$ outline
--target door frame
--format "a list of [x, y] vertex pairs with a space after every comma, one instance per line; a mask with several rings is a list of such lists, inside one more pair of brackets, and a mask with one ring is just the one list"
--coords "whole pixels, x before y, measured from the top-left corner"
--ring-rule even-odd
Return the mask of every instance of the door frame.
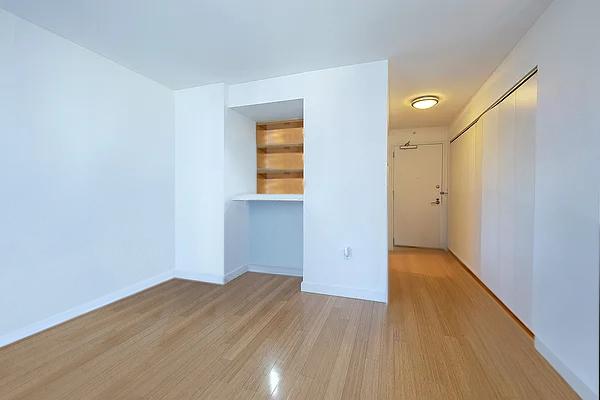
[[[389, 165], [389, 169], [388, 173], [389, 179], [389, 205], [388, 212], [391, 217], [389, 221], [389, 238], [388, 243], [390, 250], [401, 247], [394, 244], [395, 200], [396, 190], [395, 186], [394, 165], [397, 152], [411, 150], [400, 150], [399, 147], [403, 145], [399, 143], [389, 143], [390, 156], [392, 161]], [[448, 181], [449, 141], [438, 140], [426, 141], [428, 140], [416, 141], [411, 141], [411, 145], [442, 145], [442, 176], [441, 191], [448, 193]], [[447, 249], [447, 227], [448, 197], [452, 194], [440, 195], [442, 205], [440, 227], [440, 241], [442, 249]]]

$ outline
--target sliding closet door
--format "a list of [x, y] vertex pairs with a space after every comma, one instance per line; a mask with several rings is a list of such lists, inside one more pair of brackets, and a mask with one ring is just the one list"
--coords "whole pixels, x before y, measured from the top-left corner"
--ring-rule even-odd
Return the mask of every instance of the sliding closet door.
[[467, 199], [467, 190], [469, 173], [466, 167], [467, 153], [469, 146], [468, 131], [450, 144], [449, 192], [448, 201], [448, 247], [463, 263], [471, 268], [470, 258], [467, 250], [468, 246], [466, 238], [467, 225], [465, 222], [468, 214]]
[[531, 329], [532, 323], [533, 258], [534, 230], [535, 165], [535, 144], [537, 97], [537, 76], [534, 76], [516, 92], [516, 139], [517, 143], [515, 164], [517, 172], [515, 179], [517, 190], [515, 194], [517, 228], [515, 250], [515, 261], [516, 267], [515, 276], [516, 288], [514, 295], [515, 312]]
[[481, 279], [526, 325], [531, 326], [531, 292], [533, 240], [534, 162], [535, 138], [535, 115], [537, 84], [535, 76], [496, 107], [485, 114], [480, 121], [483, 133], [482, 139], [481, 248]]
[[450, 145], [449, 232], [449, 249], [500, 298], [523, 323], [530, 327], [531, 321], [534, 187], [535, 147], [535, 114], [537, 102], [537, 80], [535, 75], [494, 108], [485, 113], [479, 121]]
[[481, 195], [481, 156], [482, 134], [481, 125], [477, 123], [451, 143], [450, 154], [449, 209], [449, 249], [478, 277], [480, 273], [480, 219]]
[[487, 112], [480, 120], [484, 134], [482, 140], [482, 195], [481, 218], [481, 274], [480, 279], [501, 299], [502, 284], [501, 271], [498, 267], [500, 258], [500, 248], [499, 244], [500, 230], [500, 199], [499, 176], [500, 172], [499, 147], [499, 107], [495, 107]]

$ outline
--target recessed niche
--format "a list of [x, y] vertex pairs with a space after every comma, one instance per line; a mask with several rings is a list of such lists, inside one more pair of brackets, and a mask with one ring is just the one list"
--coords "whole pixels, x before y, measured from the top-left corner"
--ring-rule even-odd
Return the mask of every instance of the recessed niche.
[[255, 122], [256, 136], [256, 149], [247, 149], [256, 153], [256, 194], [279, 195], [291, 195], [295, 199], [304, 194], [304, 103], [303, 99], [288, 100], [266, 103], [255, 104], [233, 107], [232, 109]]
[[266, 122], [260, 122], [256, 124], [257, 163], [257, 194], [303, 194], [304, 190], [304, 131], [302, 118], [297, 120]]

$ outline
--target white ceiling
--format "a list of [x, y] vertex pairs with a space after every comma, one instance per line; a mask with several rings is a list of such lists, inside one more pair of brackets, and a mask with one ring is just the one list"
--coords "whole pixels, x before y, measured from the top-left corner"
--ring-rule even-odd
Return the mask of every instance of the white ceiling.
[[[452, 119], [549, 4], [550, 0], [220, 0], [0, 0], [0, 7], [107, 57], [133, 70], [175, 89], [219, 82], [236, 83], [312, 70], [390, 58], [390, 123], [391, 128], [445, 125]], [[439, 94], [442, 100], [439, 106], [427, 111], [413, 110], [407, 101], [421, 94]]]
[[263, 122], [278, 121], [303, 119], [303, 99], [292, 100], [266, 103], [235, 107], [230, 108], [257, 122]]

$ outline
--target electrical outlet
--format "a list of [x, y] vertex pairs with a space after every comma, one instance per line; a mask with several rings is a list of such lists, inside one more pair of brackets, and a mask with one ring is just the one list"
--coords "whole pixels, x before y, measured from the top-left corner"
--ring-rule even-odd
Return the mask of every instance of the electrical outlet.
[[352, 256], [352, 248], [348, 246], [344, 248], [344, 258], [347, 260], [351, 258]]

